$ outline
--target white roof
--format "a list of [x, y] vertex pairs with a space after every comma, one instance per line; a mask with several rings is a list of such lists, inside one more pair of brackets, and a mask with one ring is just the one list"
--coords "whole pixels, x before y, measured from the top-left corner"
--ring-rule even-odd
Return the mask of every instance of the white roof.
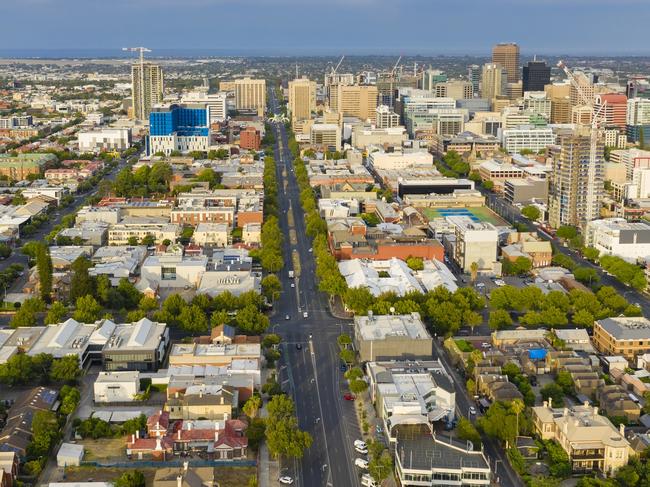
[[[84, 449], [83, 445], [79, 444], [66, 443], [62, 443], [62, 444], [57, 454], [57, 458], [71, 458], [81, 460], [84, 454]], [[49, 485], [53, 485], [52, 483]]]

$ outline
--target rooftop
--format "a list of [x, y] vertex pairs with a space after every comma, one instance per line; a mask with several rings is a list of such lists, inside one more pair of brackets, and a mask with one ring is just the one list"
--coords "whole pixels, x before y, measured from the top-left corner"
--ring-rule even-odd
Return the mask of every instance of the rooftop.
[[398, 439], [396, 453], [403, 470], [421, 470], [430, 471], [434, 469], [446, 469], [461, 470], [470, 469], [491, 470], [481, 451], [471, 451], [465, 442], [460, 443], [451, 439], [432, 438], [427, 436], [419, 436], [412, 438]]
[[427, 331], [425, 326], [420, 317], [419, 313], [413, 312], [414, 313], [402, 315], [362, 316], [355, 316], [355, 328], [357, 333], [360, 334], [363, 340], [384, 340], [393, 337], [407, 337], [411, 339], [432, 339]]
[[597, 321], [598, 324], [609, 334], [617, 340], [645, 340], [650, 338], [650, 320], [644, 317], [614, 317]]

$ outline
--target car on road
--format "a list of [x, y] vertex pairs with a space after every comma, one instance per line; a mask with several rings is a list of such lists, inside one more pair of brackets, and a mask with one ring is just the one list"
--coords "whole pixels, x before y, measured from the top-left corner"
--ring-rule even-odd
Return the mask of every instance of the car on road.
[[308, 318], [308, 312], [304, 311], [306, 312], [303, 312], [303, 318]]
[[376, 432], [377, 434], [381, 434], [383, 433], [383, 429], [381, 425], [377, 424], [379, 425], [376, 425]]
[[285, 315], [285, 320], [290, 320], [290, 316], [289, 315]]
[[296, 345], [296, 349], [299, 350], [303, 349], [302, 348], [302, 344], [298, 343]]
[[356, 398], [353, 394], [349, 393], [345, 393], [343, 396], [344, 399], [348, 401], [354, 401]]
[[356, 458], [355, 461], [355, 466], [362, 469], [368, 469], [368, 461], [364, 459], [360, 458]]
[[470, 414], [472, 415], [476, 415], [477, 413], [477, 411], [475, 407], [474, 406], [470, 406], [469, 411]]
[[497, 286], [501, 287], [506, 286], [506, 282], [501, 279], [495, 279], [494, 282]]
[[308, 251], [309, 252], [311, 253], [313, 250], [313, 248], [309, 248]]
[[281, 484], [288, 485], [292, 485], [294, 481], [292, 477], [288, 476], [283, 476], [278, 479]]
[[295, 283], [292, 282], [290, 285], [291, 288], [295, 288]]

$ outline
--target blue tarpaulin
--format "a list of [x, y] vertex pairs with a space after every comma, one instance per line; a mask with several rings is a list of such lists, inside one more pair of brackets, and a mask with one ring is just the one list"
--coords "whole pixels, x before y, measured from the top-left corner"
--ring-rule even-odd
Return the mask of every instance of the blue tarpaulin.
[[545, 359], [547, 354], [547, 350], [545, 349], [532, 349], [528, 351], [529, 355], [530, 360], [541, 360]]

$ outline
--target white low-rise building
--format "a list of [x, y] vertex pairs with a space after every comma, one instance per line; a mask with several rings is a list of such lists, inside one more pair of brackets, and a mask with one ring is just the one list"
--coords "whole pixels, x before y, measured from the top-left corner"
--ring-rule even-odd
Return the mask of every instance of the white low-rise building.
[[134, 238], [139, 242], [144, 238], [148, 236], [153, 237], [156, 243], [161, 243], [166, 240], [168, 240], [173, 243], [181, 234], [181, 228], [179, 224], [169, 222], [168, 218], [158, 217], [125, 217], [119, 223], [111, 225], [108, 232], [108, 239], [109, 245], [124, 245], [129, 244], [129, 241]]
[[225, 247], [230, 244], [230, 226], [224, 223], [199, 223], [194, 231], [192, 238], [195, 244], [203, 246], [210, 245], [220, 247]]
[[119, 372], [100, 372], [94, 383], [94, 401], [98, 403], [133, 402], [140, 389], [140, 373], [137, 371], [121, 371]]
[[120, 151], [128, 149], [131, 144], [131, 130], [128, 128], [101, 128], [93, 130], [81, 131], [78, 134], [79, 152], [90, 152], [111, 151], [115, 150]]
[[423, 151], [406, 151], [386, 152], [379, 151], [368, 154], [368, 165], [374, 169], [396, 170], [420, 166], [433, 167], [433, 156], [429, 152]]
[[180, 253], [165, 253], [167, 254], [149, 256], [144, 262], [141, 269], [141, 281], [146, 281], [151, 288], [156, 290], [159, 288], [176, 288], [183, 289], [196, 288], [201, 281], [202, 277], [206, 270], [208, 259], [206, 255], [192, 256], [193, 257], [184, 256]]
[[257, 245], [261, 243], [261, 229], [262, 225], [258, 223], [248, 223], [243, 226], [242, 231], [242, 240], [244, 244], [251, 245]]
[[585, 244], [598, 250], [601, 255], [613, 255], [621, 258], [629, 262], [636, 263], [638, 259], [647, 260], [650, 256], [650, 224], [643, 222], [629, 222], [621, 218], [612, 218], [589, 221], [586, 228]]
[[555, 144], [556, 138], [552, 128], [548, 127], [535, 127], [531, 126], [525, 127], [521, 127], [503, 130], [502, 137], [502, 143], [505, 150], [509, 153], [518, 153], [524, 150], [531, 150], [537, 152], [544, 149], [549, 146]]

